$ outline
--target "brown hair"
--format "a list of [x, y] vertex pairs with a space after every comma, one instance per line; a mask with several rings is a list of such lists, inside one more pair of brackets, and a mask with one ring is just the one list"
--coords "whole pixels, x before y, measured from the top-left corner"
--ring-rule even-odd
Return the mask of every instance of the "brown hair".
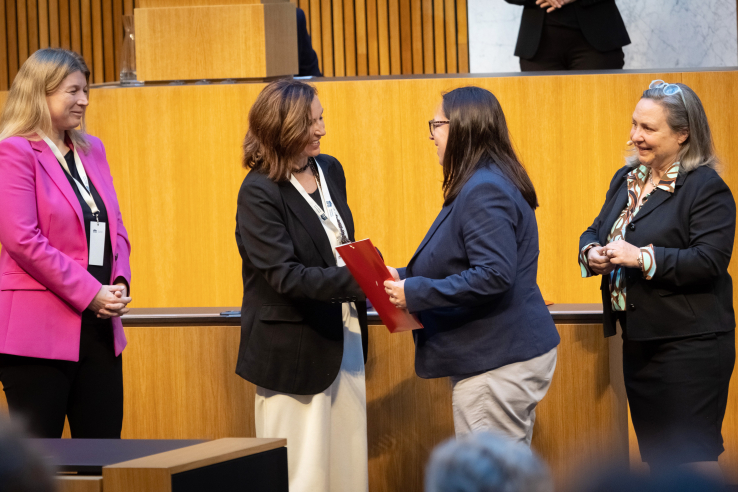
[[312, 120], [311, 105], [317, 93], [317, 88], [297, 80], [283, 79], [271, 83], [262, 90], [249, 112], [249, 128], [243, 143], [243, 166], [268, 175], [269, 179], [277, 182], [289, 180], [295, 162], [310, 141], [310, 129]]
[[[0, 140], [15, 136], [34, 137], [39, 130], [48, 135], [52, 133], [52, 122], [45, 96], [53, 94], [59, 87], [66, 77], [76, 72], [81, 72], [89, 83], [90, 72], [82, 56], [75, 52], [59, 48], [45, 48], [35, 52], [24, 62], [13, 82], [4, 108], [0, 117]], [[74, 145], [86, 151], [90, 147], [85, 135], [85, 119], [83, 115], [79, 130], [74, 129], [66, 131]]]
[[535, 189], [526, 171], [516, 155], [510, 139], [505, 117], [499, 102], [492, 93], [484, 89], [472, 86], [455, 89], [443, 95], [442, 109], [449, 122], [449, 132], [443, 162], [443, 188], [445, 201], [444, 205], [450, 204], [458, 195], [462, 188], [480, 166], [489, 165], [497, 167], [519, 190], [532, 209], [537, 208], [538, 204]]

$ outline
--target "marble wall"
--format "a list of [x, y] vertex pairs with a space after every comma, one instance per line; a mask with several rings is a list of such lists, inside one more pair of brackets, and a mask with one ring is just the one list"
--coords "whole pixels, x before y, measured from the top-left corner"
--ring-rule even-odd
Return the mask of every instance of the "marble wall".
[[[624, 48], [626, 69], [665, 69], [738, 66], [738, 26], [735, 0], [616, 0], [633, 43]], [[512, 72], [519, 71], [518, 58], [513, 55], [522, 11], [522, 7], [511, 5], [502, 0], [468, 0], [470, 67], [472, 73]]]

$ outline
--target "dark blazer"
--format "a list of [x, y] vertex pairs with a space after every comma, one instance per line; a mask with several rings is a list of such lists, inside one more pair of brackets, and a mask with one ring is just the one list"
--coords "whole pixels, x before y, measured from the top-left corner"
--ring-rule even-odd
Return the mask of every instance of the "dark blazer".
[[[242, 260], [242, 273], [244, 292], [241, 316], [242, 322], [241, 337], [236, 372], [245, 379], [261, 387], [285, 393], [306, 395], [320, 393], [333, 383], [339, 371], [343, 355], [343, 329], [342, 302], [356, 302], [361, 327], [364, 356], [366, 361], [367, 333], [366, 302], [361, 289], [345, 267], [337, 267], [328, 238], [320, 221], [311, 207], [290, 182], [275, 183], [259, 172], [251, 171], [244, 179], [238, 197], [236, 240]], [[316, 158], [323, 171], [333, 201], [344, 221], [350, 239], [354, 241], [354, 223], [347, 203], [345, 177], [341, 164], [331, 156], [322, 155]]]
[[[626, 230], [625, 241], [638, 247], [654, 244], [656, 271], [651, 280], [645, 280], [639, 268], [629, 268], [626, 275], [627, 325], [629, 340], [651, 340], [733, 330], [735, 326], [733, 306], [732, 280], [727, 270], [731, 257], [736, 225], [736, 206], [730, 189], [714, 170], [703, 166], [685, 174], [680, 173], [676, 181], [674, 194], [658, 189], [642, 207]], [[626, 165], [617, 172], [611, 182], [603, 207], [592, 225], [580, 237], [580, 249], [593, 242], [605, 245], [610, 230], [627, 203], [627, 186], [626, 175], [633, 169]], [[604, 336], [616, 334], [615, 316], [611, 308], [608, 276], [603, 276], [601, 284], [604, 314]]]
[[408, 309], [418, 315], [425, 329], [413, 331], [416, 347], [415, 369], [419, 377], [430, 378], [475, 373], [534, 358], [551, 350], [559, 344], [559, 336], [536, 282], [539, 247], [535, 214], [516, 187], [493, 165], [481, 165], [451, 204], [444, 206], [406, 268], [398, 270], [405, 283], [405, 293]]
[[[630, 39], [619, 11], [614, 0], [578, 0], [566, 8], [575, 8], [582, 33], [586, 40], [597, 50], [602, 52], [612, 50], [630, 44]], [[509, 3], [524, 6], [519, 34], [514, 55], [526, 59], [530, 59], [535, 55], [538, 49], [545, 20], [546, 10], [535, 4], [535, 0], [504, 0]]]

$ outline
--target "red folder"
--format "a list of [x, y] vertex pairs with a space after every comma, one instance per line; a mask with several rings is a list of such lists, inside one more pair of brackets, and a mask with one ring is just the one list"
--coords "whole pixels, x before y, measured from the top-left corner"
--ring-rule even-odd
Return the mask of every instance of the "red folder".
[[404, 309], [399, 309], [391, 303], [384, 287], [384, 281], [393, 279], [383, 260], [369, 239], [359, 241], [339, 246], [336, 249], [343, 259], [347, 267], [354, 277], [390, 332], [394, 333], [423, 328], [417, 318]]

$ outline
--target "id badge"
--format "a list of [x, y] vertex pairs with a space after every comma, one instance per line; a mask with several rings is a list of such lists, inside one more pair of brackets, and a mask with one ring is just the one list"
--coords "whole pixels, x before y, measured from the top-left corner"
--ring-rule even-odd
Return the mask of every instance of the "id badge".
[[90, 232], [89, 265], [98, 266], [103, 266], [104, 260], [105, 241], [106, 233], [106, 222], [96, 222], [92, 221], [90, 224]]

